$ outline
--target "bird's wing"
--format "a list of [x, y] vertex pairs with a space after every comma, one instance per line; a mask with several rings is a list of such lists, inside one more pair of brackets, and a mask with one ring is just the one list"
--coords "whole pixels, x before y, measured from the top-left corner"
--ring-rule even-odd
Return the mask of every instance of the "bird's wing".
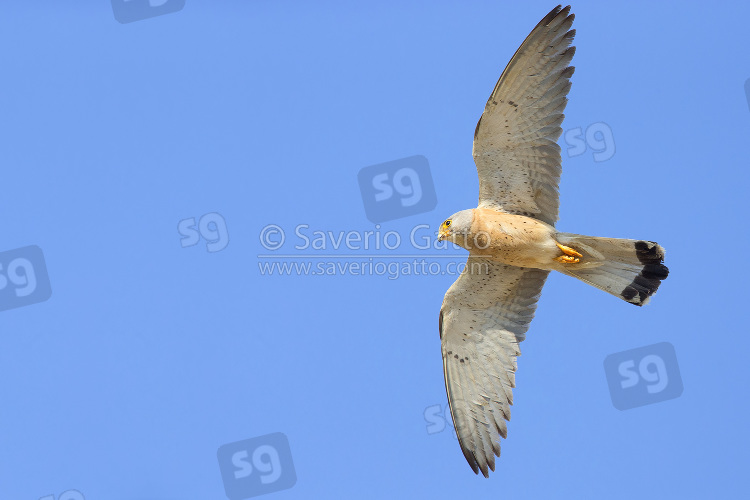
[[440, 327], [445, 383], [453, 421], [463, 453], [475, 473], [481, 470], [485, 477], [489, 476], [488, 468], [494, 471], [495, 455], [500, 456], [499, 436], [507, 437], [505, 420], [509, 420], [512, 401], [512, 389], [515, 385], [516, 358], [520, 353], [519, 344], [524, 338], [534, 314], [539, 296], [549, 271], [511, 266], [480, 257], [469, 256], [466, 268], [446, 293], [440, 312]]
[[576, 49], [570, 45], [576, 32], [570, 29], [575, 16], [570, 13], [570, 6], [563, 8], [558, 6], [549, 13], [531, 32], [516, 52], [501, 75], [487, 103], [474, 133], [473, 154], [479, 177], [479, 207], [495, 208], [509, 213], [530, 216], [552, 225], [557, 221], [559, 204], [558, 188], [561, 171], [561, 151], [556, 142], [562, 133], [561, 126], [574, 67], [568, 66]]

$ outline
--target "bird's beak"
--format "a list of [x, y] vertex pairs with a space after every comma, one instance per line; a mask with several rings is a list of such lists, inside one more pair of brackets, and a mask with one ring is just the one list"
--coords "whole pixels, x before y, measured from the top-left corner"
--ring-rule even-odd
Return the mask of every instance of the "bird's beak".
[[438, 241], [442, 241], [448, 238], [448, 231], [445, 229], [441, 230], [440, 229], [438, 236]]

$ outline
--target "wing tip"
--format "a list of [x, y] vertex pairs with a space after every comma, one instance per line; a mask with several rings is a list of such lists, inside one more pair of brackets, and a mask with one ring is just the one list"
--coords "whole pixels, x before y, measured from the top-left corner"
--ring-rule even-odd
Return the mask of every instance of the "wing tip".
[[474, 473], [478, 475], [479, 471], [478, 463], [475, 456], [473, 452], [466, 447], [461, 443], [461, 449], [466, 460], [469, 466], [470, 466]]
[[485, 478], [489, 478], [489, 471], [495, 472], [495, 458], [500, 456], [499, 446], [497, 443], [493, 443], [493, 453], [486, 457], [478, 457], [475, 452], [467, 448], [462, 443], [461, 447], [463, 454], [468, 464], [471, 468], [473, 472], [477, 475], [481, 472]]
[[570, 19], [571, 23], [575, 18], [575, 14], [570, 14], [571, 8], [571, 4], [564, 7], [560, 4], [555, 7], [542, 19], [538, 25], [548, 26], [550, 24], [555, 20], [559, 18], [566, 20]]
[[562, 5], [557, 5], [539, 22], [535, 28], [541, 26], [548, 26], [562, 10]]

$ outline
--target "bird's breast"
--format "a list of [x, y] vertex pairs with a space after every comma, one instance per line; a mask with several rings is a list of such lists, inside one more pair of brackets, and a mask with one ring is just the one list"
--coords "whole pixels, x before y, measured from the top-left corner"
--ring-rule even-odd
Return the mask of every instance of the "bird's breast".
[[547, 268], [553, 257], [558, 253], [553, 236], [555, 229], [547, 224], [527, 216], [509, 214], [490, 209], [476, 209], [472, 226], [472, 235], [475, 247], [469, 251], [474, 255], [479, 255], [511, 265], [525, 267]]

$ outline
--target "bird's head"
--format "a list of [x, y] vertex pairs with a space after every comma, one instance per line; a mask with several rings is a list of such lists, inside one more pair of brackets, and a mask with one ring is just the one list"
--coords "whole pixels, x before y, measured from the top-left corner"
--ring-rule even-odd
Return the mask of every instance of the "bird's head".
[[448, 240], [465, 247], [465, 243], [470, 234], [473, 217], [473, 209], [460, 211], [454, 214], [443, 222], [439, 228], [438, 237], [438, 241]]

